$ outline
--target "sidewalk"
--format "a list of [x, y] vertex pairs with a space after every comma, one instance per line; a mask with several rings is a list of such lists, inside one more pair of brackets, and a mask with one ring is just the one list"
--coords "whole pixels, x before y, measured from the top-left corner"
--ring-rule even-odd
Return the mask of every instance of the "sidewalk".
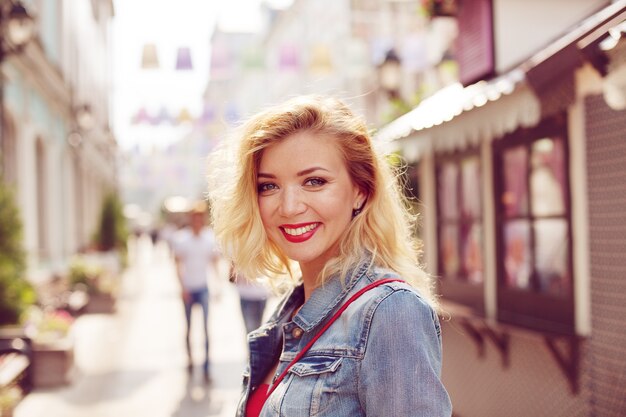
[[35, 390], [22, 401], [15, 412], [15, 417], [151, 417], [218, 417], [234, 415], [240, 391], [241, 376], [246, 352], [244, 332], [236, 289], [223, 278], [220, 285], [213, 289], [209, 317], [213, 385], [208, 387], [202, 382], [201, 363], [201, 319], [199, 310], [194, 311], [193, 339], [196, 366], [190, 379], [186, 370], [186, 357], [184, 341], [184, 315], [173, 265], [164, 246], [157, 246], [155, 251], [147, 238], [138, 242], [136, 254], [130, 253], [131, 265], [123, 278], [123, 288], [117, 303], [117, 312], [113, 315], [86, 315], [79, 318], [74, 325], [76, 373], [70, 386], [52, 390]]

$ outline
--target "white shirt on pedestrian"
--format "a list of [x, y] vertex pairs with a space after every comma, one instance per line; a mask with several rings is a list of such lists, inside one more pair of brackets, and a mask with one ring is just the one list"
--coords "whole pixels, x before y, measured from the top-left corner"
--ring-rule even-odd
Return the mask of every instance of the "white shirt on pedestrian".
[[174, 254], [179, 259], [182, 269], [182, 284], [185, 290], [194, 291], [208, 288], [208, 276], [209, 264], [217, 258], [217, 248], [215, 238], [211, 229], [204, 227], [197, 236], [190, 228], [186, 228], [177, 232], [174, 244]]

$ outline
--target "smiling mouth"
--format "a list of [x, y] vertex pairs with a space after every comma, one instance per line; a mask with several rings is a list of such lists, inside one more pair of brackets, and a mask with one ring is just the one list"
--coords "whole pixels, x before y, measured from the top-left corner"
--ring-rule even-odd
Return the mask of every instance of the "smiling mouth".
[[283, 227], [280, 228], [287, 234], [291, 236], [300, 236], [317, 228], [319, 224], [320, 223], [313, 223], [308, 225], [295, 228]]
[[280, 226], [280, 230], [282, 231], [284, 237], [289, 241], [295, 243], [299, 243], [307, 240], [312, 237], [315, 233], [318, 227], [322, 223], [312, 223], [300, 226], [295, 225], [285, 226]]

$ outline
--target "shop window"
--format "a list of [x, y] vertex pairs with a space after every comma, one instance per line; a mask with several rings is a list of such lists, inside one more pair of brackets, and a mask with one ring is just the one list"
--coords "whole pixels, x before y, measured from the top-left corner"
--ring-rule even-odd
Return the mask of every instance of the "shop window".
[[494, 142], [494, 174], [496, 198], [498, 289], [498, 318], [503, 321], [542, 330], [569, 333], [573, 331], [573, 302], [569, 200], [569, 185], [567, 175], [567, 142], [565, 116], [560, 116], [542, 122], [537, 128], [517, 131], [513, 134]]
[[483, 291], [483, 239], [481, 169], [480, 157], [478, 152], [439, 156], [437, 160], [438, 243], [438, 274], [440, 278], [441, 293], [447, 299], [467, 305], [479, 313], [484, 312]]

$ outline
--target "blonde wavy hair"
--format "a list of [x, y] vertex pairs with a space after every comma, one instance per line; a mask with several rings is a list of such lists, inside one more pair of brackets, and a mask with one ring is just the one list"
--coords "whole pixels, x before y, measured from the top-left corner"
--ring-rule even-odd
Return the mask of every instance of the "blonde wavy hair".
[[351, 269], [361, 261], [366, 250], [372, 257], [370, 265], [391, 269], [416, 288], [426, 300], [436, 307], [437, 303], [432, 290], [432, 280], [420, 266], [421, 244], [414, 235], [416, 216], [411, 213], [394, 170], [384, 157], [375, 152], [366, 124], [338, 99], [315, 95], [298, 97], [259, 113], [242, 125], [233, 139], [224, 142], [209, 158], [209, 197], [214, 231], [223, 251], [234, 263], [238, 271], [248, 277], [267, 276], [276, 284], [295, 283], [296, 279], [292, 263], [266, 233], [260, 216], [257, 195], [257, 173], [264, 149], [298, 132], [306, 131], [322, 135], [331, 135], [337, 139], [337, 145], [344, 158], [351, 180], [367, 197], [361, 213], [355, 216], [340, 242], [338, 256], [328, 261], [318, 278], [321, 284], [334, 273], [344, 280]]

